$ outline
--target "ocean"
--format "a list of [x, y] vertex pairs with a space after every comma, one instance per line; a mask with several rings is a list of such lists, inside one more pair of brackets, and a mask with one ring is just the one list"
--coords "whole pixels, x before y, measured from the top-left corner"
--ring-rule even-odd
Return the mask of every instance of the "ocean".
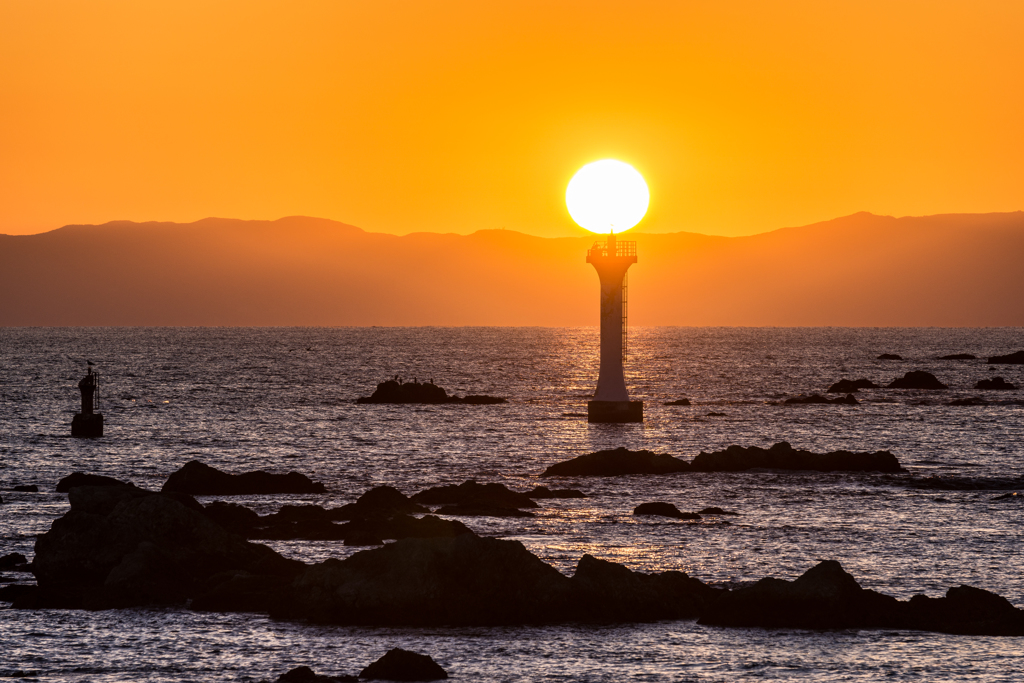
[[[518, 540], [537, 556], [569, 575], [584, 552], [642, 571], [682, 570], [708, 583], [743, 586], [766, 576], [793, 579], [822, 559], [837, 559], [863, 586], [905, 599], [919, 592], [935, 597], [962, 583], [992, 590], [1024, 608], [1022, 497], [997, 498], [1024, 487], [1024, 392], [976, 391], [975, 381], [997, 375], [1024, 388], [1024, 365], [987, 365], [985, 357], [1024, 349], [1022, 328], [633, 328], [626, 378], [633, 399], [645, 401], [644, 424], [589, 426], [584, 415], [597, 378], [597, 328], [1, 328], [0, 341], [0, 553], [33, 554], [33, 540], [68, 509], [67, 496], [53, 491], [57, 481], [75, 470], [105, 475], [157, 490], [170, 474], [194, 458], [225, 471], [298, 471], [326, 484], [327, 494], [231, 497], [265, 515], [286, 504], [343, 505], [373, 486], [389, 484], [410, 495], [427, 487], [472, 479], [524, 490], [551, 482], [537, 477], [549, 464], [620, 445], [688, 458], [732, 445], [769, 446], [781, 440], [814, 452], [890, 450], [909, 471], [905, 474], [780, 472], [767, 471], [560, 479], [554, 485], [581, 489], [588, 498], [541, 501], [536, 518], [460, 518], [478, 534]], [[1022, 639], [960, 636], [893, 630], [806, 631], [716, 628], [681, 620], [642, 624], [483, 628], [366, 628], [318, 626], [246, 614], [211, 614], [164, 608], [103, 611], [15, 610], [0, 602], [0, 677], [45, 681], [259, 681], [304, 664], [323, 674], [354, 674], [394, 646], [430, 654], [458, 681], [1020, 680], [1024, 660]], [[393, 375], [437, 382], [451, 393], [503, 395], [503, 405], [356, 405], [353, 400]], [[784, 398], [824, 390], [836, 380], [866, 378], [883, 385], [911, 370], [929, 371], [951, 387], [947, 391], [864, 390], [857, 405], [780, 405]], [[94, 440], [69, 437], [87, 359], [99, 368], [106, 436]], [[636, 504], [665, 500], [688, 512], [715, 505], [740, 515], [689, 522], [631, 515]], [[281, 554], [310, 563], [357, 552], [340, 541], [268, 541]], [[950, 406], [951, 400], [976, 396], [986, 405]], [[38, 485], [39, 494], [6, 491], [17, 484]], [[974, 353], [978, 360], [938, 360], [953, 353]], [[899, 354], [905, 360], [878, 360], [881, 353]], [[691, 406], [663, 405], [685, 396]]]

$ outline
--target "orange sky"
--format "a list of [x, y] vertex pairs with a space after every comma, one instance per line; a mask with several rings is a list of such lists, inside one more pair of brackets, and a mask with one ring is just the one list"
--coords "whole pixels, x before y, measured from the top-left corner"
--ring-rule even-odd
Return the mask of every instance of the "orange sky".
[[543, 236], [575, 234], [562, 200], [566, 183], [580, 165], [605, 156], [627, 160], [646, 176], [653, 196], [644, 230], [740, 235], [865, 211], [896, 215], [1019, 210], [1024, 200], [1024, 1], [821, 2], [469, 1], [414, 2], [104, 1], [76, 2], [5, 0], [0, 7], [0, 233], [21, 234], [116, 219], [190, 221], [207, 216], [268, 219], [297, 214], [332, 218], [376, 232], [461, 232], [503, 227]]

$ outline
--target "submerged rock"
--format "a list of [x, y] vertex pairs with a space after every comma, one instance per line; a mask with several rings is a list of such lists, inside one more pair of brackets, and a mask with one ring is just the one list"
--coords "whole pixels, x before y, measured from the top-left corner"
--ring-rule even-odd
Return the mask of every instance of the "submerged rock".
[[691, 402], [687, 398], [683, 398], [673, 401], [665, 402], [664, 405], [667, 406], [690, 406]]
[[453, 505], [443, 506], [436, 510], [436, 514], [454, 516], [478, 516], [501, 517], [535, 517], [534, 513], [516, 508], [472, 503], [454, 504]]
[[16, 492], [26, 492], [35, 493], [39, 491], [38, 486], [36, 485], [15, 485], [9, 490]]
[[1005, 355], [989, 357], [986, 362], [989, 364], [1024, 364], [1024, 350], [1022, 350], [1017, 352]]
[[987, 405], [987, 402], [979, 397], [965, 397], [967, 398], [955, 399], [948, 404], [951, 406], [982, 406]]
[[897, 354], [883, 353], [876, 358], [882, 360], [903, 360], [902, 356]]
[[702, 517], [698, 514], [680, 511], [675, 505], [663, 502], [651, 502], [639, 505], [633, 511], [633, 515], [641, 515], [660, 516], [678, 519], [689, 520], [698, 520]]
[[95, 486], [93, 487], [131, 485], [130, 483], [121, 481], [115, 478], [78, 472], [75, 472], [59, 480], [55, 490], [60, 493], [65, 493], [69, 492], [71, 488], [79, 486]]
[[827, 393], [842, 393], [847, 394], [856, 392], [862, 389], [870, 389], [879, 388], [879, 385], [865, 378], [854, 380], [843, 379], [833, 384], [828, 388]]
[[989, 379], [984, 379], [980, 380], [976, 383], [974, 388], [978, 390], [1016, 390], [1017, 387], [1013, 384], [1005, 381], [1002, 377], [997, 376]]
[[787, 442], [780, 442], [769, 448], [730, 446], [726, 450], [711, 453], [701, 452], [691, 463], [692, 471], [707, 472], [724, 472], [754, 469], [806, 470], [824, 472], [845, 471], [905, 472], [894, 455], [887, 451], [870, 452], [857, 452], [839, 451], [821, 454], [795, 449]]
[[539, 506], [526, 494], [513, 491], [499, 483], [479, 484], [471, 479], [459, 485], [448, 485], [429, 488], [412, 496], [412, 500], [419, 504], [434, 505], [452, 504], [457, 505], [474, 505], [488, 507], [523, 508], [535, 508]]
[[960, 353], [958, 354], [954, 354], [946, 355], [938, 357], [939, 360], [973, 360], [978, 358], [975, 355], [966, 353]]
[[808, 396], [801, 396], [789, 398], [783, 401], [784, 405], [817, 404], [856, 405], [860, 402], [851, 394], [847, 394], [846, 396], [832, 399], [816, 394], [812, 394]]
[[280, 675], [274, 683], [357, 683], [359, 679], [355, 676], [344, 675], [336, 676], [318, 675], [309, 666], [300, 666]]
[[896, 379], [889, 383], [886, 388], [895, 389], [911, 389], [934, 390], [941, 390], [948, 389], [948, 386], [939, 381], [935, 376], [930, 373], [923, 371], [909, 371], [901, 378]]
[[537, 486], [525, 494], [532, 499], [577, 499], [588, 497], [582, 492], [575, 489], [550, 489], [545, 486]]
[[380, 658], [362, 670], [358, 676], [370, 680], [409, 681], [426, 681], [443, 680], [448, 678], [447, 672], [429, 656], [398, 648], [393, 648]]
[[657, 454], [647, 450], [631, 451], [621, 447], [613, 450], [604, 450], [577, 457], [548, 467], [540, 476], [616, 476], [636, 474], [666, 474], [690, 471], [690, 464], [667, 454]]
[[162, 493], [179, 492], [194, 495], [244, 495], [306, 493], [325, 493], [327, 488], [321, 483], [314, 482], [306, 476], [296, 472], [284, 474], [273, 474], [261, 471], [232, 474], [224, 472], [200, 462], [194, 460], [187, 463], [180, 469], [172, 474], [162, 488]]

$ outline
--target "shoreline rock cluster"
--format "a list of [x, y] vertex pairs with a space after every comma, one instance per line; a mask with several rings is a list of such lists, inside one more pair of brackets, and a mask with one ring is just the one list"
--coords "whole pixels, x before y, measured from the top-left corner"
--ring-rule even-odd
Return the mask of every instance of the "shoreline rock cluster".
[[404, 382], [398, 378], [379, 383], [371, 396], [358, 398], [355, 402], [359, 404], [450, 404], [487, 405], [507, 403], [507, 399], [503, 398], [484, 395], [468, 395], [464, 397], [453, 395], [448, 395], [446, 390], [436, 385], [431, 381], [420, 383], [416, 381]]

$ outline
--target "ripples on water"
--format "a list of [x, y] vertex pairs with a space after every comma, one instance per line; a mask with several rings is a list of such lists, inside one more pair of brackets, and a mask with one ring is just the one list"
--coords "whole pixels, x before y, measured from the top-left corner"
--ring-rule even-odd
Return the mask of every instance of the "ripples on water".
[[[340, 506], [373, 485], [391, 484], [410, 494], [428, 486], [474, 478], [524, 490], [552, 463], [598, 449], [627, 445], [687, 457], [733, 444], [766, 446], [782, 439], [807, 450], [891, 450], [912, 473], [906, 476], [790, 473], [748, 473], [558, 480], [589, 493], [586, 500], [544, 501], [536, 519], [464, 519], [477, 532], [515, 539], [568, 574], [584, 552], [643, 570], [683, 569], [703, 580], [741, 584], [769, 575], [792, 579], [821, 558], [837, 559], [866, 586], [904, 598], [920, 591], [934, 596], [961, 582], [984, 587], [1024, 606], [1024, 578], [1019, 567], [1022, 506], [991, 491], [939, 491], [906, 487], [909, 475], [1016, 480], [1024, 471], [1024, 392], [976, 392], [974, 382], [995, 375], [1024, 386], [1024, 366], [987, 366], [984, 357], [1024, 349], [1021, 329], [759, 329], [633, 328], [627, 379], [633, 396], [647, 402], [644, 425], [589, 425], [580, 416], [597, 377], [597, 332], [594, 328], [94, 329], [0, 329], [4, 373], [0, 390], [0, 487], [38, 483], [39, 494], [2, 492], [0, 554], [32, 551], [33, 538], [67, 509], [66, 496], [51, 492], [58, 478], [79, 469], [155, 488], [187, 460], [198, 459], [226, 470], [298, 470], [328, 484], [328, 495], [238, 499], [265, 514], [286, 501]], [[354, 673], [395, 644], [432, 654], [459, 680], [842, 680], [1014, 680], [1022, 662], [1019, 640], [878, 631], [824, 633], [715, 629], [679, 622], [619, 627], [391, 630], [312, 627], [244, 615], [195, 614], [179, 610], [132, 610], [97, 613], [0, 611], [0, 674], [31, 673], [40, 680], [256, 680], [304, 663], [323, 673]], [[452, 392], [506, 395], [509, 406], [356, 406], [350, 401], [394, 374], [434, 380]], [[930, 371], [952, 387], [947, 392], [862, 391], [860, 406], [776, 406], [771, 400], [824, 389], [836, 379], [866, 377], [882, 384], [916, 368]], [[86, 357], [101, 368], [106, 437], [95, 442], [68, 437]], [[715, 504], [742, 515], [691, 523], [633, 517], [632, 507], [647, 500], [667, 500], [688, 511]], [[352, 553], [340, 543], [270, 542], [281, 553], [310, 562]], [[981, 407], [949, 407], [950, 399], [979, 395], [998, 404]], [[978, 361], [938, 361], [937, 355], [975, 353]], [[665, 407], [663, 401], [689, 397], [692, 407]], [[877, 361], [882, 352], [901, 354], [907, 361]]]

